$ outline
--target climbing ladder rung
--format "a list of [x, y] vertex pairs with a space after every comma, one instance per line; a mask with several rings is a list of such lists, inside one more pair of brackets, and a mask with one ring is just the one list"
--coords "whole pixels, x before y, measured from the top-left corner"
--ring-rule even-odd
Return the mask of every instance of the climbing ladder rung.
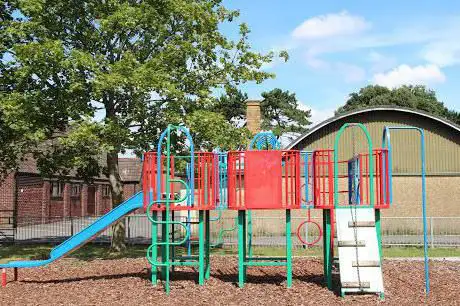
[[349, 221], [348, 223], [348, 227], [375, 227], [375, 221]]
[[342, 241], [338, 241], [338, 247], [365, 247], [366, 244], [364, 240], [355, 241], [351, 240], [346, 240]]
[[[378, 261], [374, 261], [370, 260], [366, 261], [367, 260], [363, 260], [361, 261], [353, 261], [352, 264], [353, 267], [357, 267], [359, 266], [360, 268], [363, 267], [380, 267], [380, 262]], [[359, 262], [359, 265], [358, 264]]]
[[356, 282], [344, 282], [340, 285], [342, 285], [342, 288], [370, 288], [370, 282], [364, 281], [366, 282], [360, 282], [362, 283]]

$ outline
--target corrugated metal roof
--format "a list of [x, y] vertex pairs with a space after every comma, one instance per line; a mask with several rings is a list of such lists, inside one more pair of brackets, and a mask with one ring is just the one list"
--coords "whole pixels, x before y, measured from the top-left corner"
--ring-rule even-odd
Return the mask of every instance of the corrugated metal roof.
[[406, 108], [390, 106], [381, 106], [375, 107], [364, 108], [348, 112], [332, 117], [321, 122], [310, 129], [305, 133], [300, 136], [288, 145], [286, 149], [291, 149], [297, 145], [302, 140], [323, 127], [329, 124], [338, 120], [358, 114], [384, 110], [389, 111], [387, 110], [406, 113], [410, 113], [418, 115], [432, 119], [442, 123], [460, 132], [460, 127], [454, 123], [448, 120], [429, 113], [423, 111]]
[[[360, 122], [365, 124], [371, 136], [374, 149], [382, 146], [382, 134], [384, 126], [415, 126], [425, 130], [426, 153], [426, 169], [428, 175], [460, 175], [460, 127], [450, 122], [425, 113], [411, 110], [385, 107], [379, 107], [370, 109], [361, 110], [341, 115], [322, 122], [300, 138], [293, 142], [289, 147], [302, 150], [332, 149], [334, 145], [334, 140], [337, 132], [344, 123], [351, 122]], [[403, 175], [420, 174], [420, 135], [415, 131], [407, 132], [392, 132], [393, 162], [393, 173]], [[367, 144], [362, 132], [352, 129], [345, 132], [339, 142], [339, 159], [347, 159], [357, 153], [367, 151]]]

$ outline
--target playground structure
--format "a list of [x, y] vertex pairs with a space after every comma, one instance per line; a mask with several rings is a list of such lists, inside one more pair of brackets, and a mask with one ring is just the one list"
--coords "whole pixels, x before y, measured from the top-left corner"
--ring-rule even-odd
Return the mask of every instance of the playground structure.
[[[286, 266], [287, 287], [292, 287], [292, 254], [291, 209], [307, 209], [307, 220], [297, 228], [297, 235], [304, 245], [313, 245], [323, 238], [324, 272], [327, 287], [332, 290], [333, 266], [337, 263], [333, 255], [338, 255], [342, 295], [351, 292], [373, 292], [384, 296], [382, 273], [382, 257], [380, 227], [380, 210], [389, 208], [392, 202], [391, 155], [390, 130], [407, 129], [417, 129], [421, 134], [422, 173], [426, 292], [429, 293], [429, 283], [426, 226], [423, 130], [407, 127], [388, 127], [384, 129], [382, 149], [374, 149], [368, 132], [363, 124], [346, 124], [338, 131], [333, 149], [319, 149], [309, 152], [280, 149], [280, 144], [271, 132], [262, 132], [255, 136], [247, 151], [215, 152], [195, 152], [192, 136], [185, 127], [171, 125], [161, 134], [156, 152], [145, 152], [143, 160], [142, 191], [118, 206], [91, 225], [52, 250], [48, 260], [16, 261], [1, 265], [3, 280], [2, 285], [6, 285], [6, 268], [14, 268], [16, 278], [18, 268], [28, 268], [46, 265], [66, 255], [76, 249], [125, 215], [139, 208], [143, 207], [152, 225], [152, 242], [146, 255], [151, 267], [151, 281], [156, 286], [159, 272], [166, 291], [170, 293], [170, 280], [176, 266], [190, 266], [198, 268], [198, 282], [201, 286], [211, 276], [210, 249], [213, 245], [221, 245], [224, 231], [238, 230], [238, 286], [243, 287], [246, 280], [247, 266]], [[254, 257], [252, 250], [252, 210], [285, 210], [286, 257]], [[366, 135], [368, 150], [364, 152], [353, 152], [353, 156], [339, 160], [338, 142], [347, 128], [359, 129]], [[237, 211], [237, 226], [220, 230], [216, 244], [210, 242], [210, 228], [212, 223], [221, 220], [223, 210]], [[176, 154], [172, 150], [171, 135], [174, 131], [185, 138], [189, 152]], [[319, 235], [313, 242], [301, 238], [301, 228], [309, 224], [318, 227]], [[310, 219], [310, 209], [323, 209], [323, 227]], [[185, 246], [188, 254], [179, 256], [176, 252], [176, 246]], [[186, 211], [185, 221], [177, 221], [176, 215]], [[198, 226], [198, 237], [192, 237], [192, 225]], [[174, 237], [179, 226], [185, 234], [180, 237]], [[198, 243], [197, 254], [192, 254], [192, 243]], [[217, 217], [211, 219], [210, 211], [218, 211]], [[198, 214], [198, 221], [192, 219], [192, 213]], [[338, 247], [338, 254], [334, 254], [334, 245]], [[336, 231], [337, 243], [334, 238]]]

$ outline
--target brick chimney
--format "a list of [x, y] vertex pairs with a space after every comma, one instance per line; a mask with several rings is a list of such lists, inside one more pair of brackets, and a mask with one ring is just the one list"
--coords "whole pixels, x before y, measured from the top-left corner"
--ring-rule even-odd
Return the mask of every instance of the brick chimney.
[[246, 100], [247, 107], [246, 112], [247, 110], [246, 118], [247, 116], [247, 127], [251, 133], [255, 134], [259, 132], [260, 132], [261, 118], [260, 101], [254, 100]]

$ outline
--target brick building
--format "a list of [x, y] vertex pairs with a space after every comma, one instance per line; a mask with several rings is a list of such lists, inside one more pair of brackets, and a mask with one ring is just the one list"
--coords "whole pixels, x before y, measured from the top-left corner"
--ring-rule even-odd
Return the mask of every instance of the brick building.
[[[4, 220], [13, 215], [16, 225], [32, 222], [47, 222], [58, 217], [76, 217], [101, 215], [109, 211], [112, 207], [110, 188], [108, 179], [102, 176], [93, 179], [92, 183], [86, 183], [75, 177], [69, 176], [62, 180], [53, 177], [49, 178], [42, 177], [38, 172], [35, 161], [27, 160], [20, 165], [19, 170], [11, 174], [0, 184], [0, 215]], [[133, 158], [120, 158], [119, 163], [121, 177], [124, 184], [124, 197], [128, 198], [141, 189], [139, 185], [141, 166], [139, 159]]]

